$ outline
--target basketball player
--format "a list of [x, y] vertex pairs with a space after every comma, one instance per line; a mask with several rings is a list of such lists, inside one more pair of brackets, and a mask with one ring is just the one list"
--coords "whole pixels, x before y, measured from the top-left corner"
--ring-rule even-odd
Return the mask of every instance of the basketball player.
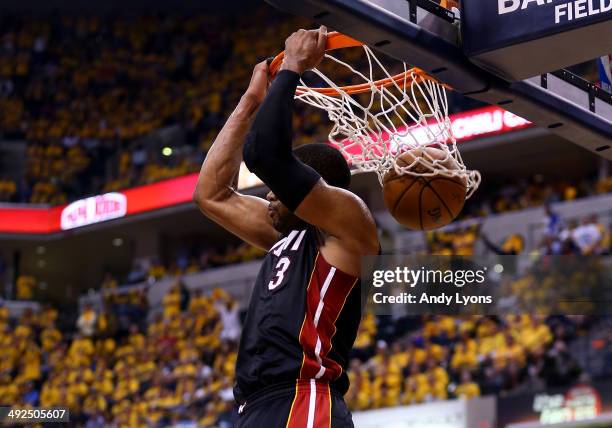
[[[299, 30], [286, 40], [286, 51], [281, 70], [269, 86], [268, 68], [266, 62], [256, 65], [248, 88], [216, 139], [203, 164], [193, 198], [204, 214], [244, 240], [268, 251], [255, 283], [242, 333], [236, 367], [237, 383], [233, 392], [239, 405], [239, 427], [268, 428], [301, 427], [340, 428], [353, 426], [351, 415], [343, 399], [349, 383], [346, 371], [349, 352], [355, 339], [361, 316], [361, 287], [359, 279], [362, 255], [377, 254], [379, 247], [375, 223], [364, 202], [348, 190], [351, 176], [348, 165], [340, 152], [324, 144], [308, 144], [292, 150], [292, 113], [295, 91], [301, 74], [317, 65], [323, 57], [327, 34], [323, 26], [317, 31]], [[240, 164], [243, 157], [246, 164], [270, 189], [267, 200], [240, 194], [235, 190]]]

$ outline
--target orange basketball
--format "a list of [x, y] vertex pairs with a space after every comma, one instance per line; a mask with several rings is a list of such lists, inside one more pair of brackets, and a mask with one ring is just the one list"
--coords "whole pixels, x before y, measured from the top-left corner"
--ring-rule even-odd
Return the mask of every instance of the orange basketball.
[[[385, 176], [383, 182], [383, 194], [385, 203], [392, 216], [401, 224], [411, 229], [420, 230], [432, 230], [448, 224], [457, 217], [464, 205], [467, 192], [466, 179], [459, 177], [454, 177], [442, 174], [430, 177], [416, 176], [408, 174], [398, 175], [393, 168]], [[426, 154], [434, 159], [445, 159], [445, 152], [439, 149], [428, 147], [430, 148], [416, 149], [403, 154], [395, 160], [401, 166], [408, 166], [418, 157]], [[454, 159], [450, 158], [441, 164], [449, 170], [457, 169], [457, 164]], [[414, 172], [425, 172], [425, 167], [417, 163], [414, 167]]]

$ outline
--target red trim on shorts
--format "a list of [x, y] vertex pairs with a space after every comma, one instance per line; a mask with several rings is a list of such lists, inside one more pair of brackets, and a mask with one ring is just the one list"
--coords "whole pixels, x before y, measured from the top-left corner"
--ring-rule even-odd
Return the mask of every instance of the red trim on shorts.
[[331, 427], [331, 396], [328, 382], [323, 382], [312, 379], [305, 379], [296, 381], [296, 392], [289, 416], [287, 421], [286, 428], [327, 428]]

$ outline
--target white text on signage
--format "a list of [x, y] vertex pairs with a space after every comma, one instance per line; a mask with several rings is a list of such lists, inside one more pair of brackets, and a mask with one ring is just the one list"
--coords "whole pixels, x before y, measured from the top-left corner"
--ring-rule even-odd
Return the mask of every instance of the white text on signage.
[[555, 24], [576, 20], [603, 13], [612, 10], [612, 0], [574, 0], [569, 2], [560, 0], [498, 0], [498, 14], [502, 15], [515, 12], [520, 10], [524, 10], [531, 7], [544, 6], [551, 3], [556, 3], [554, 9], [554, 16]]
[[113, 192], [105, 194], [75, 201], [64, 208], [61, 214], [61, 230], [67, 230], [125, 216], [127, 211], [127, 199], [125, 194]]

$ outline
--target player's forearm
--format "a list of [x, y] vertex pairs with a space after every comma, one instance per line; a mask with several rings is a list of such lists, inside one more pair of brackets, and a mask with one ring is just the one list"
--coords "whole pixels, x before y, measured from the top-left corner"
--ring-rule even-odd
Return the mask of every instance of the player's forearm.
[[231, 193], [237, 183], [240, 166], [242, 159], [242, 147], [253, 118], [260, 104], [253, 97], [243, 96], [236, 108], [230, 116], [211, 147], [202, 166], [194, 194], [194, 200], [199, 204], [211, 200], [218, 200]]
[[292, 153], [292, 116], [294, 101], [294, 95], [299, 79], [299, 75], [292, 71], [280, 71], [273, 82], [261, 107], [255, 118], [244, 147], [244, 159], [247, 167], [261, 179], [287, 208], [293, 212], [318, 181], [320, 177], [315, 171], [298, 160]]

